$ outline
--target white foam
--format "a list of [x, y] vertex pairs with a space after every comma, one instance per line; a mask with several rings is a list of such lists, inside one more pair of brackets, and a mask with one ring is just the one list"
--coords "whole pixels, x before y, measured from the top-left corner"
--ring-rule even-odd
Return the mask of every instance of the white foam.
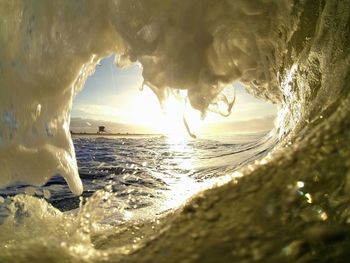
[[281, 92], [278, 88], [276, 79], [277, 63], [284, 46], [284, 31], [290, 32], [290, 21], [286, 19], [291, 7], [288, 0], [222, 1], [197, 0], [189, 1], [72, 1], [29, 2], [5, 1], [0, 3], [2, 21], [0, 27], [0, 185], [20, 181], [42, 184], [55, 174], [62, 174], [75, 194], [82, 193], [82, 185], [78, 174], [74, 151], [69, 130], [70, 111], [73, 97], [93, 71], [100, 59], [112, 53], [118, 54], [117, 63], [121, 67], [137, 61], [142, 64], [145, 84], [151, 87], [161, 100], [166, 97], [170, 88], [187, 89], [190, 104], [204, 113], [226, 86], [234, 81], [240, 81], [245, 84], [251, 93], [281, 103]]

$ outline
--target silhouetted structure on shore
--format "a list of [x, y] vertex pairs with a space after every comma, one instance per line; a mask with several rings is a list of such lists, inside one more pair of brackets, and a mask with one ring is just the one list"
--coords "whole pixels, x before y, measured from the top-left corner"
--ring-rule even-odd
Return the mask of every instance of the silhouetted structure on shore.
[[99, 126], [98, 129], [98, 133], [97, 131], [98, 134], [102, 133], [106, 133], [106, 131], [105, 126]]

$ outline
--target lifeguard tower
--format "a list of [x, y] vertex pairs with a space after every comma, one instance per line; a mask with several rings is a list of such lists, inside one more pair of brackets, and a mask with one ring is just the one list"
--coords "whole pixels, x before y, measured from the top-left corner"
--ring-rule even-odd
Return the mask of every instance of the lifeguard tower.
[[98, 134], [102, 133], [106, 133], [105, 126], [98, 126], [98, 133], [97, 131]]

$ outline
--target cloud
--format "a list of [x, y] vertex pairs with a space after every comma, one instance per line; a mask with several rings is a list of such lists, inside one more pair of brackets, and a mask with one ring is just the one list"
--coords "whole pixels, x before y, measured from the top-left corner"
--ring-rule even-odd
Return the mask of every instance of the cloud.
[[79, 105], [73, 108], [72, 113], [72, 117], [75, 118], [79, 117], [84, 118], [97, 120], [100, 119], [104, 120], [115, 121], [117, 120], [124, 123], [127, 118], [126, 113], [115, 108], [110, 106], [104, 105], [90, 104], [92, 105]]
[[74, 111], [78, 111], [87, 115], [110, 116], [114, 116], [120, 115], [120, 112], [116, 109], [112, 107], [109, 106], [92, 104], [93, 105], [80, 105], [73, 110]]

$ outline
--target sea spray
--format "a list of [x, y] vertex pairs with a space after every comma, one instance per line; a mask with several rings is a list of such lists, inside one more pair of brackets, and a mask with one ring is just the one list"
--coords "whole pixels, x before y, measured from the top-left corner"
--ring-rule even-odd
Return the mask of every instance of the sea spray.
[[291, 35], [298, 20], [298, 16], [288, 16], [294, 7], [290, 1], [255, 1], [252, 5], [243, 0], [214, 2], [209, 0], [179, 1], [74, 1], [64, 1], [44, 3], [34, 1], [1, 1], [2, 18], [0, 40], [2, 48], [0, 52], [1, 64], [0, 116], [1, 146], [0, 150], [1, 174], [0, 181], [2, 185], [21, 180], [40, 185], [56, 174], [62, 174], [75, 194], [82, 193], [82, 186], [77, 170], [74, 151], [69, 132], [69, 118], [74, 94], [80, 90], [87, 77], [92, 73], [100, 59], [112, 53], [117, 54], [116, 65], [123, 67], [138, 61], [142, 64], [144, 83], [153, 90], [161, 101], [166, 99], [169, 89], [187, 89], [190, 104], [204, 114], [207, 109], [219, 112], [218, 99], [231, 108], [230, 102], [224, 95], [218, 96], [226, 86], [234, 81], [240, 81], [256, 96], [267, 98], [276, 103], [282, 103], [282, 95], [277, 82], [276, 76], [281, 58], [287, 48], [286, 44]]

